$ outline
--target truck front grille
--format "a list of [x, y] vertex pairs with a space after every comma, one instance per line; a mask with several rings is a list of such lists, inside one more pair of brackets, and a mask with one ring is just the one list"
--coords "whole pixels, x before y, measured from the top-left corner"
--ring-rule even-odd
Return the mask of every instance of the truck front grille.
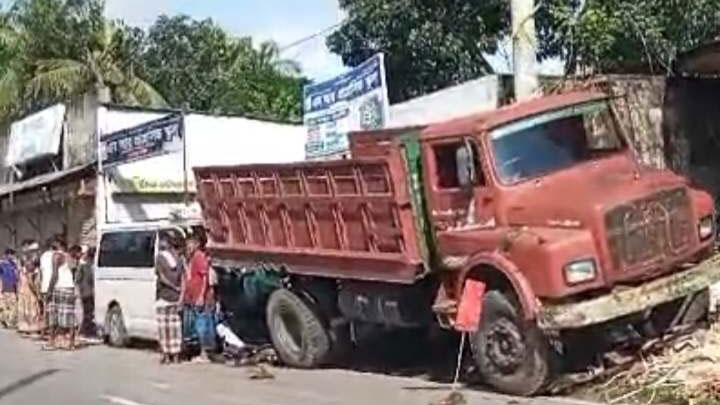
[[661, 192], [648, 198], [637, 200], [614, 208], [606, 214], [606, 228], [608, 232], [608, 242], [614, 268], [618, 270], [625, 271], [637, 266], [673, 257], [681, 253], [690, 247], [694, 238], [690, 202], [686, 187]]

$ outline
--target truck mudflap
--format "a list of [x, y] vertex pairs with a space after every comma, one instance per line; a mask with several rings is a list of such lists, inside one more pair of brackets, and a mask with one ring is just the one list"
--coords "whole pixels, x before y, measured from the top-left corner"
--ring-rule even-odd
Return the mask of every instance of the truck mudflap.
[[609, 321], [646, 310], [657, 306], [701, 291], [712, 286], [720, 281], [720, 253], [687, 270], [678, 272], [646, 283], [636, 287], [618, 287], [612, 292], [608, 294], [580, 302], [554, 305], [543, 305], [539, 311], [537, 320], [540, 328], [549, 331], [568, 329], [576, 329]]

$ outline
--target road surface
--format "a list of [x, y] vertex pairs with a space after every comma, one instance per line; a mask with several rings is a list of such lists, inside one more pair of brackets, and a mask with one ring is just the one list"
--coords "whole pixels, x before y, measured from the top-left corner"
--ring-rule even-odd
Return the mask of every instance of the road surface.
[[[44, 404], [65, 405], [338, 405], [392, 404], [397, 405], [428, 405], [447, 396], [447, 385], [429, 382], [419, 377], [396, 377], [382, 374], [341, 370], [302, 370], [272, 369], [275, 379], [258, 381], [249, 379], [248, 369], [236, 368], [220, 365], [187, 364], [165, 367], [158, 365], [156, 354], [149, 350], [131, 349], [114, 349], [102, 346], [89, 347], [76, 352], [42, 352], [38, 343], [22, 339], [12, 332], [0, 331], [0, 405]], [[559, 398], [518, 399], [491, 394], [475, 390], [462, 390], [468, 404], [499, 405], [580, 405], [589, 403]]]

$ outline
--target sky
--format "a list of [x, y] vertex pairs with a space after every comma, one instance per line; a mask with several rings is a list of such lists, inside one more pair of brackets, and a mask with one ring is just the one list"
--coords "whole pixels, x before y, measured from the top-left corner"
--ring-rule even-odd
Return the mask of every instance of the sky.
[[[107, 15], [112, 18], [120, 18], [133, 25], [144, 27], [151, 25], [160, 14], [186, 14], [196, 19], [211, 18], [237, 36], [251, 36], [257, 41], [271, 39], [277, 42], [281, 49], [285, 46], [318, 33], [340, 22], [343, 16], [338, 4], [338, 0], [107, 0]], [[328, 79], [346, 70], [339, 57], [331, 53], [325, 45], [325, 35], [321, 35], [283, 51], [282, 58], [298, 60], [306, 76], [316, 82]], [[488, 55], [488, 60], [497, 72], [506, 73], [512, 69], [509, 60], [509, 43], [505, 43], [502, 51], [495, 55]], [[554, 59], [538, 65], [539, 72], [547, 74], [562, 74], [562, 63]]]
[[[186, 14], [196, 19], [211, 18], [236, 36], [252, 36], [256, 42], [271, 39], [277, 42], [281, 49], [286, 45], [319, 32], [341, 21], [342, 17], [337, 0], [106, 0], [108, 17], [119, 18], [130, 24], [145, 27], [151, 25], [160, 14]], [[342, 72], [344, 68], [339, 57], [331, 53], [325, 45], [324, 36], [320, 36], [283, 51], [282, 57], [299, 61], [306, 76], [315, 80], [322, 80], [330, 78]]]

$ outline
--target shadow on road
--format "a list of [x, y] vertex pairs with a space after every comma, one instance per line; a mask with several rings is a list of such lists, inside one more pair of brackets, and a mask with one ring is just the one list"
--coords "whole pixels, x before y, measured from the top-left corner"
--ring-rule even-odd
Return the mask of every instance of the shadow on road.
[[458, 345], [458, 339], [451, 334], [440, 335], [431, 337], [421, 331], [399, 330], [385, 333], [360, 344], [352, 350], [349, 356], [339, 363], [340, 367], [356, 371], [376, 374], [407, 377], [418, 377], [436, 383], [451, 383], [453, 378]]
[[27, 377], [21, 379], [7, 386], [0, 389], [0, 399], [11, 394], [16, 391], [26, 387], [42, 379], [50, 376], [60, 371], [59, 369], [49, 369], [31, 375]]

